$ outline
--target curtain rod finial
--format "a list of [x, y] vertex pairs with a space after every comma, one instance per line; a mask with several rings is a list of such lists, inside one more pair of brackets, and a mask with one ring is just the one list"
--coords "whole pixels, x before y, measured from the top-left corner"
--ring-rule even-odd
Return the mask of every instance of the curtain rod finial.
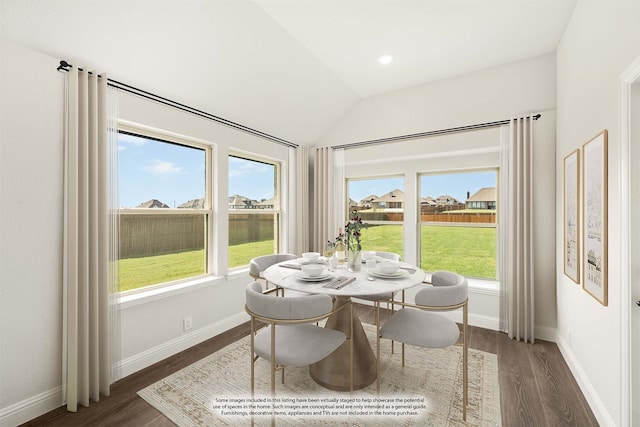
[[68, 67], [69, 69], [71, 66], [69, 63], [64, 60], [60, 60], [60, 64], [57, 68], [58, 71], [64, 70], [62, 71], [68, 71]]

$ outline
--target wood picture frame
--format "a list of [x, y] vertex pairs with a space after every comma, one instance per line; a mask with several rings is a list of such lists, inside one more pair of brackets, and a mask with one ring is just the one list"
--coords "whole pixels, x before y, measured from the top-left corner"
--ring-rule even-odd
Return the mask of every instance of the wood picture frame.
[[607, 236], [607, 210], [608, 200], [607, 183], [608, 163], [607, 146], [608, 133], [605, 129], [582, 146], [582, 261], [583, 270], [582, 288], [591, 295], [604, 306], [608, 306], [607, 259], [607, 249], [608, 245]]
[[564, 243], [563, 247], [564, 255], [564, 274], [574, 281], [576, 284], [580, 284], [580, 207], [579, 203], [580, 185], [580, 150], [576, 149], [564, 158], [564, 196], [563, 203]]

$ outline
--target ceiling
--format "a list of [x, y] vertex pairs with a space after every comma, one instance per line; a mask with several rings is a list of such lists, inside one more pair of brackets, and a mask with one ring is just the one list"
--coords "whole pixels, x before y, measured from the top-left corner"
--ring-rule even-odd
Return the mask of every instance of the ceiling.
[[[51, 56], [102, 72], [117, 80], [296, 143], [312, 144], [362, 99], [555, 51], [575, 6], [575, 0], [172, 0], [0, 0], [3, 37]], [[376, 61], [383, 54], [393, 55], [392, 64], [382, 65]]]

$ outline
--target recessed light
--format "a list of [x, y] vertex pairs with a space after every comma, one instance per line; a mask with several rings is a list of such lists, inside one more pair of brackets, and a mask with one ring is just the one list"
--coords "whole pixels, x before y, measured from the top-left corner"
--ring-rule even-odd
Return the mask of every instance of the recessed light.
[[386, 65], [392, 62], [393, 61], [393, 57], [390, 55], [384, 55], [380, 57], [379, 56], [378, 62], [381, 64]]

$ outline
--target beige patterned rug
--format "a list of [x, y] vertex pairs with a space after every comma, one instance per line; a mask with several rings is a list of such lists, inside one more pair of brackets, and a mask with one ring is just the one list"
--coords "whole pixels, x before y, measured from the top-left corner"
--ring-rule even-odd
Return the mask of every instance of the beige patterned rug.
[[[285, 385], [280, 383], [277, 373], [276, 398], [272, 401], [270, 396], [269, 363], [261, 359], [256, 362], [256, 392], [254, 400], [250, 399], [250, 344], [248, 336], [138, 392], [140, 396], [179, 426], [250, 426], [253, 406], [255, 426], [270, 425], [272, 408], [278, 413], [276, 420], [278, 426], [318, 425], [379, 426], [397, 425], [408, 426], [462, 426], [461, 397], [462, 390], [461, 347], [433, 350], [406, 346], [406, 366], [402, 368], [398, 344], [394, 355], [390, 354], [390, 342], [383, 339], [381, 347], [381, 394], [376, 396], [375, 383], [352, 394], [327, 390], [315, 383], [310, 377], [307, 368], [286, 368]], [[469, 402], [467, 420], [469, 426], [501, 426], [500, 398], [496, 355], [474, 350], [469, 350]], [[364, 324], [371, 343], [375, 343], [375, 327]]]

